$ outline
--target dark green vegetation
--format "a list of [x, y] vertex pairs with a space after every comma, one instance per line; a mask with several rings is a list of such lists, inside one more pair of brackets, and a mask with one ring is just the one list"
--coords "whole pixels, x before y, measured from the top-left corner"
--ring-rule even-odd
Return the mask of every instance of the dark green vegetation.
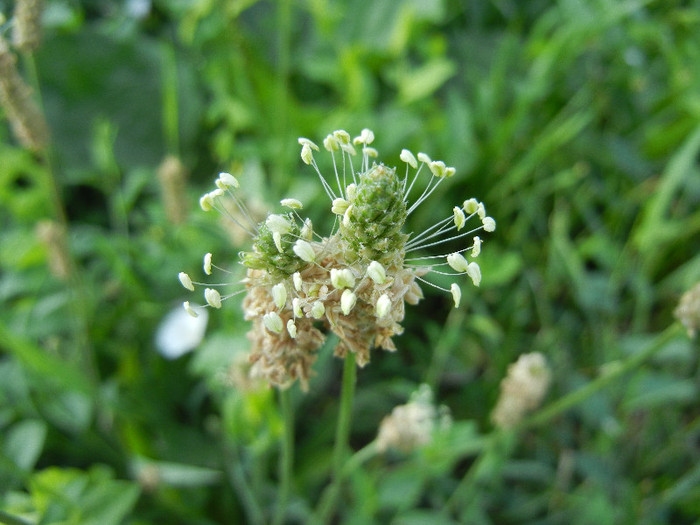
[[[19, 57], [22, 75], [41, 97], [52, 136], [51, 158], [23, 150], [2, 120], [0, 144], [0, 522], [49, 524], [268, 523], [281, 496], [279, 461], [285, 411], [295, 412], [295, 453], [285, 517], [288, 523], [306, 523], [329, 479], [343, 365], [325, 346], [307, 395], [295, 387], [282, 411], [274, 391], [233, 389], [224, 377], [227, 364], [248, 350], [238, 295], [211, 315], [206, 338], [195, 353], [167, 361], [155, 351], [154, 331], [165, 314], [188, 296], [175, 277], [181, 269], [199, 278], [203, 253], [214, 252], [216, 264], [240, 272], [236, 253], [250, 249], [250, 239], [233, 242], [214, 213], [204, 214], [196, 204], [222, 169], [237, 175], [252, 210], [281, 210], [279, 198], [298, 197], [323, 235], [331, 226], [330, 204], [313, 171], [299, 160], [299, 135], [320, 142], [331, 130], [372, 128], [382, 162], [398, 166], [401, 148], [424, 152], [458, 169], [408, 221], [415, 232], [446, 216], [463, 198], [478, 197], [499, 226], [483, 243], [481, 288], [463, 286], [462, 308], [450, 311], [451, 298], [425, 286], [426, 300], [409, 309], [396, 354], [375, 351], [372, 362], [358, 373], [349, 442], [356, 451], [374, 439], [380, 420], [425, 381], [454, 415], [452, 431], [416, 453], [373, 456], [348, 475], [339, 498], [338, 523], [696, 524], [700, 516], [700, 431], [698, 345], [687, 338], [671, 314], [681, 294], [700, 279], [700, 2], [676, 0], [531, 0], [350, 0], [346, 1], [154, 0], [145, 17], [134, 16], [140, 2], [46, 0], [43, 45], [33, 54]], [[509, 362], [532, 350], [546, 355], [554, 378], [544, 405], [516, 434], [494, 433], [489, 417]], [[173, 223], [162, 198], [156, 169], [167, 155], [178, 156], [188, 171], [185, 222]], [[64, 224], [71, 255], [61, 264], [51, 242]], [[1, 1], [2, 10], [10, 20], [13, 2]]]

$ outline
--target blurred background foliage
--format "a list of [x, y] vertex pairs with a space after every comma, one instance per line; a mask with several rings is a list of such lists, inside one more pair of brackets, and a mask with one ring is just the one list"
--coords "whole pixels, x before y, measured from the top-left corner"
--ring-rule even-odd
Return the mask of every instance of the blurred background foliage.
[[[403, 146], [456, 166], [458, 175], [440, 187], [432, 202], [449, 206], [470, 196], [483, 200], [499, 226], [483, 250], [481, 288], [465, 291], [463, 308], [450, 312], [450, 298], [429, 288], [422, 304], [409, 310], [396, 354], [374, 352], [373, 362], [358, 374], [351, 440], [357, 450], [374, 438], [381, 418], [425, 381], [455, 418], [452, 431], [411, 456], [376, 456], [350, 478], [336, 520], [346, 523], [675, 523], [696, 523], [700, 516], [700, 433], [698, 347], [684, 336], [669, 338], [651, 360], [548, 420], [504, 441], [492, 439], [490, 417], [507, 366], [523, 352], [542, 351], [554, 371], [548, 403], [553, 403], [640, 352], [674, 321], [673, 311], [681, 294], [700, 279], [700, 2], [676, 0], [461, 0], [125, 0], [44, 0], [42, 44], [35, 53], [19, 54], [20, 70], [42, 104], [53, 137], [50, 155], [32, 154], [18, 144], [4, 120], [0, 130], [0, 520], [9, 523], [266, 523], [276, 500], [278, 447], [283, 425], [273, 390], [232, 388], [229, 366], [247, 352], [246, 326], [235, 298], [211, 316], [205, 339], [194, 353], [168, 361], [155, 350], [154, 335], [164, 315], [186, 297], [174, 276], [182, 270], [198, 276], [205, 251], [236, 272], [236, 253], [248, 245], [196, 204], [222, 169], [238, 175], [252, 208], [263, 216], [283, 197], [302, 198], [318, 230], [329, 229], [329, 204], [311, 170], [301, 166], [297, 136], [319, 141], [331, 130], [373, 128], [382, 160], [395, 166]], [[309, 394], [294, 390], [296, 453], [288, 523], [305, 523], [328, 478], [341, 372], [327, 345], [321, 354]], [[168, 210], [157, 172], [168, 155], [177, 158], [188, 175], [179, 215]], [[409, 230], [418, 231], [441, 217], [437, 206], [425, 206], [411, 216]], [[9, 39], [14, 2], [2, 0], [3, 34]]]

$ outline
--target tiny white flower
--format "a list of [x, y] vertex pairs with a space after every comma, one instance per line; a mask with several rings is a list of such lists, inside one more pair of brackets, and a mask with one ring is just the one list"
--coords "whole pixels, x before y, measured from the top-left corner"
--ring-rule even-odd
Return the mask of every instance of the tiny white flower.
[[301, 259], [306, 262], [312, 262], [315, 260], [316, 256], [315, 252], [312, 246], [306, 240], [298, 239], [293, 246], [293, 250], [296, 255]]
[[221, 302], [221, 297], [219, 292], [215, 289], [210, 288], [206, 288], [204, 292], [204, 296], [207, 303], [211, 306], [218, 309], [221, 308], [222, 303]]
[[217, 187], [223, 190], [230, 188], [239, 188], [239, 182], [234, 176], [229, 173], [225, 172], [221, 172], [218, 178], [215, 182]]
[[490, 232], [491, 232], [495, 231], [496, 227], [496, 221], [491, 217], [485, 217], [482, 219], [482, 223], [485, 231]]
[[299, 272], [294, 272], [292, 276], [294, 287], [296, 291], [301, 291], [303, 282], [301, 276]]
[[456, 225], [458, 231], [462, 229], [466, 222], [466, 217], [463, 211], [460, 207], [456, 206], [453, 209], [454, 220], [454, 224]]
[[455, 283], [452, 283], [450, 290], [454, 301], [455, 307], [456, 308], [458, 308], [461, 300], [461, 290], [459, 286]]
[[325, 311], [325, 307], [323, 303], [319, 300], [313, 303], [311, 310], [311, 314], [315, 319], [319, 319], [324, 316]]
[[347, 288], [351, 288], [355, 286], [355, 278], [353, 272], [349, 269], [340, 269], [332, 268], [330, 274], [331, 282], [334, 287], [338, 289]]
[[282, 215], [276, 214], [270, 214], [266, 220], [266, 225], [273, 233], [276, 232], [283, 234], [289, 233], [291, 230], [291, 226], [290, 222], [288, 218]]
[[341, 305], [341, 309], [344, 315], [348, 315], [355, 305], [357, 300], [357, 297], [351, 290], [347, 289], [342, 294], [340, 303]]
[[197, 318], [199, 314], [192, 308], [189, 301], [185, 301], [184, 303], [183, 301], [183, 307], [187, 313], [191, 316], [195, 318]]
[[386, 280], [386, 273], [384, 268], [378, 261], [373, 261], [368, 265], [366, 274], [370, 278], [377, 284], [383, 284]]
[[289, 334], [292, 339], [296, 338], [297, 333], [297, 329], [295, 324], [293, 320], [291, 319], [287, 321], [287, 330]]
[[203, 260], [203, 267], [205, 274], [210, 275], [211, 275], [212, 271], [212, 253], [206, 253]]
[[332, 203], [332, 207], [331, 212], [337, 215], [343, 215], [350, 205], [348, 201], [342, 198], [335, 198]]
[[279, 315], [276, 312], [272, 311], [267, 313], [263, 316], [263, 322], [266, 328], [270, 331], [274, 333], [280, 334], [284, 329], [284, 325], [283, 321]]
[[287, 291], [285, 285], [282, 283], [278, 283], [272, 287], [271, 292], [274, 301], [277, 308], [281, 309], [285, 307], [287, 296]]
[[418, 164], [416, 159], [414, 155], [409, 150], [405, 149], [403, 149], [400, 155], [400, 159], [408, 164], [414, 169], [416, 169]]
[[301, 299], [299, 298], [294, 298], [292, 301], [292, 306], [295, 317], [303, 317], [303, 312], [301, 306]]
[[281, 241], [281, 233], [276, 231], [274, 232], [273, 233], [273, 240], [277, 248], [279, 253], [283, 253], [283, 249]]
[[188, 274], [184, 272], [181, 272], [178, 274], [178, 278], [183, 286], [187, 289], [191, 291], [194, 291], [195, 289], [192, 281]]
[[482, 241], [479, 236], [475, 236], [473, 239], [473, 245], [471, 253], [472, 257], [476, 257], [480, 254]]
[[296, 199], [292, 198], [281, 199], [280, 203], [282, 206], [287, 207], [291, 209], [301, 209], [304, 207], [303, 206], [302, 202]]
[[481, 272], [478, 263], [474, 262], [470, 262], [468, 266], [466, 271], [469, 276], [472, 280], [474, 285], [478, 287], [480, 285], [481, 277]]
[[392, 304], [388, 294], [384, 293], [377, 301], [375, 310], [377, 318], [382, 318], [386, 316], [390, 312]]
[[450, 267], [459, 273], [468, 272], [468, 263], [466, 259], [459, 253], [453, 253], [447, 256], [447, 261]]
[[419, 152], [417, 156], [418, 161], [423, 162], [421, 163], [429, 164], [432, 162], [430, 158], [427, 154], [420, 152]]

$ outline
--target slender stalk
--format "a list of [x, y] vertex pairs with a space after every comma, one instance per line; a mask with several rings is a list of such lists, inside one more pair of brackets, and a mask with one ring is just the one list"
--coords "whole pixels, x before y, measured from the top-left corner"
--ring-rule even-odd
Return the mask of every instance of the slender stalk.
[[452, 309], [449, 313], [440, 337], [435, 349], [433, 352], [433, 356], [427, 373], [425, 382], [429, 385], [432, 391], [435, 392], [438, 386], [438, 382], [452, 351], [455, 347], [456, 340], [460, 333], [466, 315], [464, 307], [461, 309]]
[[356, 379], [355, 355], [348, 351], [344, 364], [342, 387], [333, 458], [333, 478], [330, 486], [325, 490], [320, 502], [316, 517], [316, 523], [329, 523], [337, 502], [344, 473], [345, 459], [348, 453], [351, 418]]
[[682, 334], [683, 330], [679, 323], [674, 323], [656, 337], [646, 348], [623, 361], [610, 366], [601, 376], [579, 389], [561, 398], [538, 412], [518, 426], [519, 430], [535, 427], [547, 423], [556, 417], [602, 389], [623, 375], [644, 363], [672, 340]]
[[604, 388], [617, 379], [641, 365], [683, 332], [679, 323], [675, 323], [660, 334], [644, 349], [609, 369], [602, 375], [581, 388], [572, 392], [539, 411], [512, 430], [496, 430], [489, 436], [485, 447], [449, 499], [445, 507], [449, 511], [454, 511], [458, 502], [463, 509], [476, 497], [479, 482], [486, 478], [491, 479], [500, 472], [502, 466], [512, 450], [518, 432], [545, 424]]
[[18, 516], [15, 516], [4, 511], [0, 509], [0, 523], [8, 525], [34, 525], [34, 522], [25, 519]]
[[255, 496], [247, 479], [241, 463], [241, 459], [235, 443], [229, 444], [224, 443], [223, 447], [225, 460], [225, 466], [229, 481], [240, 498], [247, 518], [247, 522], [253, 525], [264, 525], [265, 521], [264, 514]]
[[[82, 276], [70, 245], [66, 246], [69, 267], [68, 278], [70, 284], [72, 317], [74, 325], [73, 329], [76, 347], [81, 366], [94, 385], [99, 384], [99, 373], [95, 353], [90, 340], [89, 327], [90, 312], [85, 300], [89, 296]], [[52, 145], [50, 141], [42, 155], [42, 159], [46, 169], [48, 186], [49, 186], [50, 203], [55, 219], [68, 235], [70, 231], [70, 226], [62, 193], [62, 187], [54, 169]], [[23, 59], [27, 72], [31, 80], [31, 85], [35, 91], [38, 105], [43, 118], [46, 119], [46, 113], [36, 64], [33, 54], [25, 53]]]
[[284, 389], [279, 391], [280, 406], [282, 413], [284, 424], [284, 431], [281, 444], [280, 479], [280, 487], [277, 507], [273, 523], [279, 525], [283, 524], [291, 490], [292, 476], [294, 456], [294, 417], [291, 399], [291, 394], [289, 389]]

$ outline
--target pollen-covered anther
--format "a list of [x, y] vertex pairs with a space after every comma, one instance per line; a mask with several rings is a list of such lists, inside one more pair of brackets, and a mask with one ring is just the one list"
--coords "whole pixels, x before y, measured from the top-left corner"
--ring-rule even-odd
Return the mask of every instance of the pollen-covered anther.
[[348, 288], [353, 288], [355, 285], [355, 277], [352, 271], [348, 268], [340, 269], [333, 268], [330, 272], [331, 282], [333, 286], [337, 289]]
[[456, 308], [458, 308], [460, 304], [461, 298], [461, 290], [459, 286], [455, 283], [452, 283], [450, 290], [450, 291], [452, 295], [455, 307]]
[[324, 139], [323, 144], [325, 149], [330, 152], [334, 152], [340, 150], [340, 145], [338, 139], [332, 134], [330, 134]]
[[482, 220], [482, 224], [485, 231], [487, 232], [491, 232], [495, 231], [496, 227], [496, 221], [491, 217], [484, 217]]
[[342, 198], [337, 198], [333, 200], [331, 210], [333, 214], [339, 215], [343, 215], [347, 210], [350, 205], [348, 201]]
[[282, 234], [288, 234], [291, 230], [291, 223], [285, 216], [276, 214], [270, 214], [266, 220], [266, 225], [270, 231], [275, 232]]
[[302, 278], [299, 272], [294, 272], [292, 276], [292, 279], [294, 287], [296, 291], [301, 291], [303, 282]]
[[375, 311], [377, 318], [384, 318], [390, 312], [392, 304], [389, 296], [386, 293], [379, 297], [376, 304]]
[[203, 269], [206, 275], [211, 275], [212, 271], [212, 253], [206, 253], [203, 259]]
[[293, 320], [291, 319], [289, 320], [288, 320], [286, 325], [288, 333], [292, 339], [295, 339], [297, 334], [297, 329], [295, 324]]
[[194, 291], [195, 289], [192, 281], [188, 274], [184, 272], [180, 272], [178, 275], [178, 278], [182, 285], [187, 289], [191, 291]]
[[349, 184], [346, 188], [346, 196], [348, 201], [351, 202], [355, 199], [357, 191], [357, 185], [353, 183]]
[[199, 314], [192, 308], [189, 301], [185, 301], [184, 303], [183, 301], [183, 307], [187, 313], [191, 316], [195, 318], [197, 318]]
[[204, 297], [206, 301], [211, 307], [219, 309], [221, 308], [222, 304], [220, 293], [215, 289], [209, 288], [204, 289]]
[[463, 204], [463, 208], [466, 213], [470, 215], [475, 213], [479, 207], [479, 203], [476, 199], [472, 198], [471, 199], [465, 200]]
[[303, 206], [302, 202], [297, 199], [291, 198], [281, 199], [280, 204], [283, 206], [292, 209], [301, 209], [304, 207]]
[[344, 315], [348, 315], [355, 305], [357, 300], [357, 295], [348, 289], [346, 289], [341, 296], [340, 305], [341, 303], [341, 310]]
[[433, 175], [439, 178], [444, 178], [446, 175], [447, 165], [442, 161], [433, 161], [428, 164], [430, 170]]
[[287, 291], [285, 285], [282, 283], [278, 283], [272, 287], [271, 292], [272, 297], [275, 304], [279, 309], [283, 309], [286, 303], [287, 295]]
[[298, 137], [298, 142], [302, 147], [307, 146], [312, 149], [316, 151], [320, 151], [318, 146], [312, 141], [308, 139], [303, 137]]
[[368, 266], [366, 272], [367, 276], [371, 279], [377, 284], [382, 285], [386, 280], [386, 272], [384, 268], [380, 263], [376, 261], [372, 261]]
[[473, 246], [471, 251], [471, 255], [472, 257], [476, 257], [480, 254], [482, 241], [479, 236], [475, 236], [473, 239]]
[[300, 232], [300, 236], [307, 241], [313, 239], [313, 225], [311, 219], [307, 218], [304, 222], [304, 226], [302, 228]]
[[343, 213], [343, 218], [342, 222], [343, 226], [347, 228], [350, 227], [351, 223], [351, 215], [353, 211], [354, 205], [351, 204], [346, 210], [344, 214]]
[[358, 144], [363, 144], [368, 145], [373, 142], [375, 137], [373, 132], [369, 129], [366, 128], [361, 131], [361, 134], [353, 139], [353, 143], [357, 145]]
[[301, 153], [300, 155], [302, 160], [305, 164], [309, 165], [312, 163], [313, 159], [313, 154], [312, 149], [308, 144], [304, 144], [302, 147]]
[[447, 262], [450, 267], [459, 273], [463, 273], [468, 271], [468, 263], [466, 259], [459, 253], [452, 253], [447, 256]]
[[302, 239], [298, 239], [295, 243], [293, 247], [293, 251], [299, 258], [306, 262], [312, 262], [315, 260], [316, 256], [315, 252], [313, 248], [310, 243]]
[[346, 145], [351, 144], [351, 138], [348, 132], [344, 130], [340, 129], [333, 132], [333, 136], [337, 139], [340, 145]]
[[314, 302], [311, 308], [310, 312], [312, 317], [316, 319], [321, 319], [325, 313], [325, 307], [323, 303], [319, 300], [319, 301]]
[[369, 157], [374, 158], [378, 157], [378, 152], [375, 148], [369, 147], [363, 147], [363, 154], [368, 156]]
[[453, 208], [454, 222], [455, 226], [456, 226], [458, 231], [462, 229], [466, 222], [466, 217], [463, 211], [460, 207], [456, 206]]
[[282, 241], [281, 234], [280, 232], [274, 231], [273, 234], [273, 240], [276, 247], [279, 253], [283, 253]]
[[240, 185], [238, 181], [234, 176], [229, 173], [225, 172], [221, 172], [215, 182], [216, 186], [221, 190], [225, 190], [229, 188], [239, 188]]
[[400, 155], [400, 159], [408, 164], [414, 169], [416, 169], [418, 165], [416, 158], [409, 150], [405, 149], [403, 149]]
[[430, 157], [426, 154], [421, 152], [419, 152], [417, 156], [418, 161], [429, 165], [432, 161]]
[[294, 298], [292, 301], [292, 306], [293, 312], [295, 317], [299, 317], [299, 318], [303, 317], [303, 313], [301, 305], [301, 299], [299, 298]]
[[268, 330], [274, 333], [281, 334], [284, 328], [284, 324], [283, 321], [279, 315], [276, 312], [272, 311], [267, 313], [263, 317], [263, 323]]
[[215, 197], [214, 192], [208, 192], [201, 197], [199, 201], [200, 207], [203, 211], [207, 212], [210, 211], [215, 207], [214, 202]]
[[481, 277], [481, 272], [478, 263], [474, 262], [470, 262], [466, 270], [467, 274], [472, 280], [474, 285], [478, 287], [480, 285]]

